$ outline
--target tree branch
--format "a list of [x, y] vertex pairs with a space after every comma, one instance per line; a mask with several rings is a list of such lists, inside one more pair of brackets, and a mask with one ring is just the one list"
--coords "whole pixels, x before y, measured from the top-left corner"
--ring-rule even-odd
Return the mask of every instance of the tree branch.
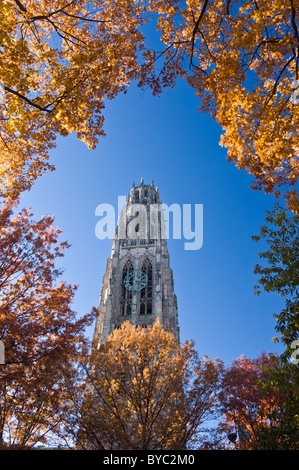
[[22, 12], [27, 13], [27, 10], [19, 0], [14, 0], [15, 2]]
[[299, 49], [299, 35], [297, 26], [296, 21], [296, 12], [294, 7], [293, 0], [290, 0], [292, 13], [291, 20], [291, 21], [295, 35], [295, 37], [297, 40], [297, 51], [296, 70], [296, 79], [298, 79], [298, 67]]
[[47, 109], [47, 107], [44, 107], [39, 105], [28, 98], [15, 90], [12, 89], [6, 85], [5, 84], [4, 89], [7, 91], [17, 96], [22, 99], [30, 105], [44, 112], [52, 113], [51, 112], [53, 111], [51, 109]]
[[209, 0], [205, 0], [200, 14], [195, 24], [192, 35], [191, 44], [190, 64], [190, 69], [193, 64], [193, 55], [195, 42], [195, 38], [196, 34], [199, 30], [199, 25], [203, 16], [208, 5]]

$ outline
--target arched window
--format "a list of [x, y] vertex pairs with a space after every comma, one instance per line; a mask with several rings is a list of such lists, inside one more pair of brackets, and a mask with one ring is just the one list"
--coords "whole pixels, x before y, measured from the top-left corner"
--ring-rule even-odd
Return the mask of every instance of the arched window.
[[152, 269], [152, 265], [149, 259], [146, 259], [143, 263], [141, 269], [141, 270], [147, 277], [147, 283], [145, 287], [141, 289], [140, 294], [140, 312], [139, 310], [140, 315], [147, 315], [152, 313], [152, 286], [153, 280]]
[[123, 316], [127, 315], [131, 315], [132, 311], [132, 291], [127, 289], [126, 288], [124, 284], [125, 277], [131, 272], [133, 271], [133, 265], [131, 261], [127, 261], [123, 268], [122, 277], [121, 293], [120, 308], [120, 314]]

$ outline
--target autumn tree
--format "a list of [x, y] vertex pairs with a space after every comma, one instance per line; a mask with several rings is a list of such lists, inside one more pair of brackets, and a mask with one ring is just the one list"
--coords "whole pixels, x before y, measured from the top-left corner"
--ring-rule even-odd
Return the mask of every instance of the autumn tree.
[[77, 381], [77, 364], [86, 357], [87, 340], [85, 336], [85, 329], [93, 320], [93, 312], [78, 318], [72, 308], [72, 302], [76, 288], [62, 280], [62, 270], [56, 267], [57, 261], [68, 247], [68, 242], [58, 242], [60, 230], [54, 228], [54, 217], [46, 216], [35, 222], [32, 215], [26, 208], [17, 212], [17, 203], [9, 200], [1, 205], [0, 216], [0, 339], [5, 345], [5, 364], [0, 366], [0, 447], [16, 448], [29, 447], [46, 442], [49, 436], [57, 436], [62, 428], [63, 418], [68, 408], [69, 395], [68, 390], [79, 385]]
[[[103, 344], [93, 352], [88, 374], [88, 390], [81, 411], [80, 428], [77, 437], [77, 448], [134, 450], [181, 449], [191, 445], [199, 446], [201, 425], [208, 419], [212, 417], [215, 410], [218, 383], [223, 363], [205, 358], [200, 361], [191, 341], [182, 346], [176, 341], [172, 333], [163, 329], [158, 320], [153, 326], [143, 329], [126, 322], [109, 336], [107, 343]], [[74, 430], [74, 421], [70, 424]]]
[[[186, 2], [174, 1], [149, 1], [151, 8], [159, 13], [158, 26], [161, 33], [161, 39], [165, 46], [161, 53], [153, 52], [149, 54], [147, 63], [152, 72], [146, 76], [145, 81], [157, 93], [164, 84], [174, 83], [177, 76], [184, 77], [200, 99], [199, 111], [210, 113], [223, 129], [220, 144], [226, 148], [229, 161], [235, 162], [239, 169], [244, 169], [253, 176], [252, 187], [278, 196], [282, 190], [289, 206], [298, 212], [299, 208], [298, 194], [295, 186], [298, 181], [299, 168], [298, 159], [299, 138], [298, 134], [299, 104], [299, 41], [298, 24], [299, 0], [187, 0]], [[155, 69], [160, 56], [165, 58], [158, 73]]]
[[0, 0], [0, 77], [3, 93], [0, 108], [1, 127], [0, 132], [0, 183], [3, 195], [10, 195], [14, 197], [24, 190], [30, 188], [36, 178], [44, 172], [53, 168], [48, 159], [50, 149], [54, 148], [57, 135], [65, 136], [73, 132], [92, 150], [95, 146], [99, 137], [104, 135], [102, 113], [106, 100], [114, 98], [119, 92], [124, 91], [131, 80], [137, 78], [137, 55], [144, 41], [138, 28], [143, 21], [141, 17], [138, 2], [117, 1], [111, 2], [76, 0], [57, 0], [49, 2], [42, 0]]
[[219, 397], [222, 416], [219, 425], [219, 430], [218, 441], [226, 442], [226, 447], [246, 450], [265, 449], [264, 442], [262, 438], [263, 432], [278, 426], [280, 422], [276, 413], [282, 403], [282, 395], [278, 388], [273, 385], [263, 389], [263, 383], [269, 379], [271, 371], [275, 370], [278, 365], [278, 356], [263, 354], [255, 359], [250, 359], [242, 356], [237, 360], [233, 361], [232, 365], [227, 367], [221, 380]]
[[[150, 87], [155, 95], [165, 88], [174, 86], [178, 78], [185, 78], [200, 100], [199, 111], [210, 113], [223, 129], [220, 143], [227, 148], [227, 158], [253, 176], [252, 187], [278, 195], [283, 192], [289, 206], [296, 211], [299, 207], [298, 196], [295, 186], [298, 180], [298, 97], [299, 63], [298, 0], [173, 0], [132, 0], [94, 1], [78, 0], [49, 2], [33, 0], [1, 0], [0, 29], [1, 33], [0, 66], [0, 78], [4, 86], [5, 99], [0, 107], [1, 125], [0, 151], [2, 156], [0, 179], [3, 194], [15, 194], [30, 187], [35, 179], [52, 166], [48, 160], [48, 152], [55, 144], [56, 134], [65, 135], [73, 132], [91, 148], [95, 147], [98, 137], [103, 135], [103, 111], [106, 100], [114, 98], [134, 80], [142, 87]], [[150, 21], [155, 22], [161, 41], [161, 50], [153, 50], [143, 27]]]

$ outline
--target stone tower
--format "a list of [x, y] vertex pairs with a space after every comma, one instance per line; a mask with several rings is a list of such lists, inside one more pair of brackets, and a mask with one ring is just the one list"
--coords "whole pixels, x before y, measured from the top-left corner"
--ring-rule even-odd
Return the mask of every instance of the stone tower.
[[135, 187], [134, 181], [128, 196], [126, 203], [120, 215], [112, 246], [111, 255], [107, 262], [106, 271], [103, 278], [99, 304], [93, 339], [94, 345], [98, 345], [106, 341], [109, 335], [115, 328], [119, 328], [123, 322], [129, 320], [132, 324], [139, 325], [145, 328], [155, 322], [158, 317], [162, 325], [173, 332], [175, 336], [179, 341], [177, 301], [174, 291], [173, 273], [170, 267], [169, 256], [164, 228], [165, 227], [162, 213], [158, 187], [154, 187], [153, 180], [150, 185], [145, 185], [142, 177], [140, 185]]

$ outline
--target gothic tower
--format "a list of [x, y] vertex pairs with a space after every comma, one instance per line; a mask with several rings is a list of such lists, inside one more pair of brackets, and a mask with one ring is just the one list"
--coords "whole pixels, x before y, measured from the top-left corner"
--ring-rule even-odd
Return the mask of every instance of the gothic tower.
[[111, 255], [107, 262], [106, 271], [103, 278], [99, 304], [93, 339], [94, 343], [98, 345], [106, 341], [109, 335], [115, 328], [119, 328], [124, 321], [128, 320], [132, 323], [144, 327], [154, 323], [158, 317], [164, 327], [172, 331], [179, 341], [179, 334], [177, 300], [174, 291], [173, 273], [170, 267], [169, 256], [164, 228], [164, 224], [158, 187], [154, 187], [153, 180], [150, 185], [144, 185], [143, 177], [139, 186], [135, 187], [134, 181], [127, 198], [126, 204], [120, 215], [112, 246]]

